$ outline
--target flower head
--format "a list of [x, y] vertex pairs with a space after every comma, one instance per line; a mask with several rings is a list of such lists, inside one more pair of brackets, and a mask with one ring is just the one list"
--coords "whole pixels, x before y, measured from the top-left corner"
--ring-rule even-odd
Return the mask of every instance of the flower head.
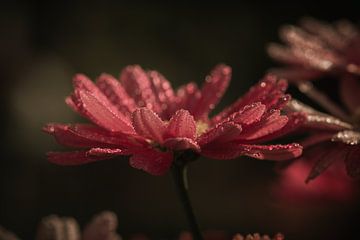
[[360, 76], [360, 33], [359, 29], [349, 22], [344, 20], [336, 22], [335, 24], [330, 24], [310, 18], [303, 18], [299, 27], [290, 25], [284, 26], [280, 31], [280, 36], [287, 46], [285, 46], [273, 43], [268, 46], [268, 53], [272, 58], [288, 65], [288, 67], [276, 69], [273, 69], [272, 72], [277, 75], [285, 78], [291, 81], [299, 81], [315, 79], [323, 75], [343, 75], [347, 74]]
[[74, 77], [74, 92], [66, 99], [66, 103], [75, 111], [90, 120], [93, 124], [49, 124], [43, 129], [48, 133], [54, 136], [59, 143], [71, 147], [82, 148], [82, 150], [70, 152], [54, 152], [48, 153], [48, 158], [51, 162], [62, 165], [77, 165], [109, 158], [118, 155], [130, 155], [130, 165], [154, 175], [160, 175], [166, 172], [172, 164], [174, 153], [189, 150], [208, 157], [218, 159], [231, 159], [243, 155], [260, 159], [283, 160], [299, 156], [303, 150], [299, 144], [275, 145], [261, 145], [266, 141], [279, 137], [297, 126], [299, 121], [294, 114], [288, 117], [281, 114], [280, 110], [284, 107], [290, 98], [285, 92], [287, 85], [284, 80], [279, 80], [269, 74], [240, 99], [213, 117], [209, 117], [210, 112], [220, 100], [228, 85], [231, 77], [231, 67], [224, 65], [217, 65], [200, 88], [193, 82], [184, 85], [175, 92], [163, 75], [155, 71], [144, 71], [140, 66], [127, 66], [121, 73], [119, 81], [108, 74], [103, 74], [94, 83], [85, 76], [79, 74]]

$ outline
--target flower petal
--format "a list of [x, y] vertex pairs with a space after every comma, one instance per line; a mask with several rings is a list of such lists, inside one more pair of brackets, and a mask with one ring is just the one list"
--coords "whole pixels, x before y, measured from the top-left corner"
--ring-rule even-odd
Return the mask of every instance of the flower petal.
[[122, 71], [120, 76], [120, 80], [127, 92], [135, 101], [138, 107], [146, 107], [152, 110], [155, 102], [155, 97], [153, 92], [149, 78], [145, 72], [140, 66], [136, 65], [128, 66]]
[[138, 134], [146, 138], [151, 139], [159, 143], [163, 143], [164, 134], [166, 133], [166, 126], [165, 124], [154, 112], [147, 108], [139, 108], [133, 112], [132, 118], [133, 122], [133, 126]]
[[175, 94], [170, 82], [166, 79], [163, 75], [156, 71], [150, 71], [147, 73], [152, 87], [152, 90], [156, 99], [158, 109], [157, 110], [159, 113], [162, 112], [162, 117], [166, 118], [164, 119], [169, 119], [173, 111], [174, 106], [175, 102]]
[[226, 108], [212, 119], [213, 122], [216, 123], [226, 118], [235, 112], [239, 111], [247, 105], [251, 105], [251, 104], [256, 102], [260, 102], [266, 106], [267, 110], [271, 109], [275, 106], [285, 97], [284, 93], [287, 88], [287, 82], [284, 80], [279, 80], [273, 75], [268, 74], [257, 84], [250, 89], [244, 96], [239, 99], [233, 104]]
[[98, 87], [107, 98], [117, 107], [119, 111], [128, 116], [135, 110], [136, 106], [136, 105], [133, 99], [129, 96], [124, 88], [119, 81], [112, 76], [108, 74], [101, 74], [96, 83]]
[[130, 153], [129, 151], [125, 151], [121, 149], [107, 148], [92, 148], [87, 152], [88, 156], [92, 156], [107, 157], [112, 157], [116, 155], [130, 155]]
[[139, 154], [135, 154], [130, 158], [129, 162], [132, 167], [143, 170], [148, 173], [154, 175], [162, 175], [166, 173], [170, 167], [173, 159], [173, 156], [171, 152], [162, 152], [152, 149], [150, 149], [147, 151]]
[[347, 152], [346, 146], [345, 148], [344, 145], [331, 143], [326, 143], [328, 144], [322, 144], [314, 147], [316, 148], [316, 152], [312, 151], [311, 150], [311, 155], [307, 153], [306, 157], [310, 158], [315, 159], [315, 163], [312, 168], [306, 179], [306, 183], [316, 178], [326, 170], [331, 165], [336, 161], [339, 160], [344, 160]]
[[237, 138], [240, 140], [256, 140], [271, 134], [279, 130], [284, 127], [287, 123], [289, 119], [285, 116], [281, 115], [279, 110], [275, 110], [268, 113], [267, 116], [264, 116], [263, 119], [258, 122], [243, 129], [243, 131], [239, 137]]
[[197, 152], [200, 152], [200, 147], [196, 142], [189, 138], [181, 137], [177, 138], [170, 138], [165, 140], [164, 145], [166, 147], [172, 150], [177, 151], [189, 149], [191, 149]]
[[232, 159], [244, 155], [259, 159], [276, 160], [286, 160], [290, 159], [295, 158], [301, 155], [302, 151], [302, 147], [298, 144], [276, 145], [248, 145], [235, 142], [232, 142], [224, 144], [210, 144], [202, 148], [202, 154], [208, 157], [218, 159]]
[[228, 65], [220, 64], [213, 69], [210, 75], [206, 77], [206, 81], [201, 90], [200, 98], [197, 103], [196, 107], [193, 113], [195, 119], [199, 119], [206, 118], [211, 110], [215, 107], [222, 97], [228, 86], [231, 78], [231, 69]]
[[354, 77], [346, 77], [340, 80], [340, 95], [342, 100], [350, 112], [355, 115], [356, 114], [360, 114], [360, 99], [359, 95], [360, 91], [360, 81]]
[[269, 73], [277, 76], [277, 77], [285, 79], [295, 83], [298, 83], [302, 81], [310, 80], [321, 77], [322, 74], [323, 76], [323, 73], [317, 70], [310, 69], [301, 67], [288, 67], [284, 68], [276, 68], [270, 69]]
[[194, 113], [196, 106], [197, 103], [201, 97], [201, 93], [196, 83], [192, 82], [180, 87], [177, 91], [176, 96], [176, 101], [177, 109], [185, 109], [189, 111], [192, 115]]
[[76, 151], [72, 152], [48, 152], [47, 155], [48, 161], [55, 164], [59, 165], [68, 166], [72, 166], [85, 164], [101, 160], [104, 160], [110, 158], [110, 156], [92, 156], [87, 153], [87, 151]]
[[99, 126], [104, 128], [112, 132], [119, 132], [127, 134], [133, 134], [134, 130], [124, 117], [120, 116], [116, 113], [115, 113], [110, 105], [103, 102], [98, 98], [90, 92], [81, 90], [77, 91], [76, 89], [75, 92], [76, 98], [78, 102], [77, 105], [81, 108], [84, 115], [92, 121]]
[[195, 139], [196, 131], [196, 124], [192, 115], [186, 110], [181, 109], [176, 112], [171, 118], [168, 124], [167, 130], [167, 134], [166, 134], [169, 138], [180, 137], [188, 138], [193, 140]]
[[200, 136], [197, 141], [200, 146], [202, 146], [211, 143], [216, 143], [227, 142], [232, 140], [236, 138], [240, 135], [242, 130], [241, 126], [233, 122], [225, 122], [223, 123], [217, 124], [216, 126], [211, 129]]
[[345, 160], [346, 170], [348, 175], [352, 177], [356, 178], [360, 176], [360, 145], [356, 145], [354, 146], [347, 146], [348, 150], [348, 152]]
[[259, 121], [263, 115], [266, 109], [266, 106], [258, 102], [250, 105], [245, 106], [242, 110], [233, 114], [229, 117], [229, 119], [238, 124], [243, 125], [249, 125]]

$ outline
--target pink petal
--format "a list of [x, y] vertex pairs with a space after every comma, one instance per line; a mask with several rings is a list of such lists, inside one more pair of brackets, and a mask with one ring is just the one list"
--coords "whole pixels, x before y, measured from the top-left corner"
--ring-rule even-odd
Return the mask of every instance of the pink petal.
[[295, 158], [301, 155], [302, 151], [302, 147], [298, 144], [276, 145], [247, 145], [235, 142], [232, 142], [224, 144], [210, 144], [202, 148], [202, 155], [212, 158], [217, 159], [232, 159], [244, 155], [259, 159], [276, 160], [286, 160], [290, 159]]
[[196, 107], [193, 112], [195, 119], [199, 119], [206, 118], [211, 110], [215, 107], [222, 97], [228, 86], [231, 78], [231, 68], [228, 66], [222, 64], [215, 67], [212, 71], [210, 75], [206, 77], [206, 81], [201, 90], [200, 98], [197, 103]]
[[127, 92], [135, 101], [138, 107], [146, 107], [150, 109], [154, 108], [155, 99], [154, 92], [153, 94], [151, 83], [146, 73], [141, 67], [137, 65], [127, 66], [122, 72], [120, 76], [120, 80]]
[[301, 141], [301, 145], [305, 148], [307, 148], [322, 142], [330, 141], [334, 135], [334, 133], [333, 132], [323, 131], [319, 131], [321, 132], [316, 132], [311, 135], [303, 140]]
[[[298, 112], [294, 112], [294, 113], [287, 114], [286, 116], [288, 119], [286, 125], [279, 129], [269, 134], [262, 137], [255, 139], [257, 140], [253, 139], [258, 143], [268, 141], [275, 139], [277, 139], [286, 135], [295, 133], [295, 132], [299, 131], [300, 128], [303, 127], [306, 122], [306, 115], [302, 113]], [[248, 141], [246, 142], [250, 142], [252, 141]]]
[[150, 71], [147, 73], [150, 80], [153, 92], [156, 99], [157, 105], [159, 109], [158, 110], [159, 113], [162, 112], [162, 116], [166, 119], [169, 119], [173, 110], [175, 102], [175, 94], [170, 82], [166, 79], [163, 75], [156, 71]]
[[233, 122], [226, 122], [218, 124], [211, 129], [200, 136], [197, 141], [200, 146], [206, 145], [207, 144], [217, 142], [215, 143], [227, 142], [232, 140], [238, 137], [242, 130], [240, 125], [237, 124]]
[[258, 102], [250, 105], [245, 106], [242, 110], [233, 114], [229, 117], [230, 120], [238, 124], [243, 125], [249, 125], [259, 121], [263, 115], [266, 109], [266, 106]]
[[107, 74], [102, 74], [97, 80], [97, 85], [102, 92], [109, 100], [109, 101], [113, 103], [113, 105], [117, 107], [119, 111], [128, 116], [135, 110], [136, 106], [135, 102], [134, 101], [127, 93], [119, 81], [112, 76]]
[[200, 146], [194, 141], [192, 139], [183, 137], [178, 137], [180, 138], [172, 138], [166, 139], [163, 145], [168, 148], [172, 150], [177, 151], [189, 149], [191, 149], [197, 152], [200, 152]]
[[243, 131], [239, 137], [237, 138], [240, 140], [256, 140], [271, 134], [279, 130], [284, 127], [287, 123], [289, 119], [285, 116], [281, 115], [279, 110], [275, 110], [270, 112], [267, 116], [264, 116], [262, 120], [258, 122], [243, 129]]
[[113, 109], [107, 104], [103, 102], [90, 92], [81, 90], [77, 91], [75, 89], [76, 100], [77, 98], [78, 104], [77, 102], [78, 107], [81, 107], [81, 111], [92, 121], [99, 126], [104, 128], [111, 132], [119, 132], [127, 134], [133, 134], [134, 130], [124, 117], [119, 116], [117, 113], [113, 112]]
[[51, 152], [47, 153], [47, 157], [49, 162], [59, 165], [68, 166], [72, 166], [85, 164], [101, 160], [104, 160], [109, 158], [109, 156], [93, 156], [89, 155], [86, 151], [77, 151], [73, 152]]
[[181, 87], [177, 90], [176, 97], [176, 103], [177, 109], [185, 109], [189, 111], [190, 113], [194, 113], [197, 103], [201, 97], [201, 93], [197, 86], [197, 84], [193, 82], [191, 82]]
[[355, 115], [359, 113], [360, 111], [360, 98], [359, 94], [360, 92], [360, 80], [354, 77], [350, 76], [346, 77], [344, 77], [340, 82], [340, 95], [342, 100], [350, 112]]
[[135, 154], [130, 158], [129, 162], [132, 167], [143, 170], [148, 173], [154, 175], [162, 175], [166, 173], [169, 169], [171, 165], [173, 158], [172, 153], [168, 152], [162, 152], [155, 150], [153, 150], [149, 149], [148, 151], [140, 154]]
[[161, 144], [163, 141], [164, 134], [166, 133], [166, 126], [165, 124], [154, 112], [147, 108], [139, 108], [133, 112], [133, 117], [132, 115], [134, 129], [138, 134], [146, 138], [151, 139]]
[[348, 150], [348, 152], [345, 160], [346, 170], [348, 175], [352, 177], [356, 178], [360, 176], [360, 145], [356, 145], [354, 146], [347, 146]]
[[251, 88], [243, 97], [239, 99], [234, 103], [225, 109], [213, 118], [212, 121], [216, 123], [226, 118], [231, 115], [231, 114], [240, 110], [246, 106], [256, 102], [260, 102], [266, 106], [267, 110], [272, 108], [277, 105], [280, 100], [285, 97], [284, 93], [287, 88], [287, 82], [284, 80], [278, 80], [275, 76], [271, 75], [266, 75], [263, 80], [262, 80], [256, 85]]
[[42, 129], [46, 132], [54, 136], [58, 143], [65, 146], [76, 147], [97, 147], [116, 146], [117, 142], [116, 140], [103, 134], [99, 134], [97, 130], [94, 130], [98, 127], [93, 127], [94, 131], [85, 132], [85, 134], [80, 131], [75, 131], [71, 125], [59, 124], [48, 124]]
[[169, 122], [167, 129], [167, 136], [172, 138], [177, 137], [181, 137], [188, 138], [193, 140], [195, 139], [196, 131], [196, 124], [192, 115], [186, 110], [181, 109], [176, 112], [172, 117]]

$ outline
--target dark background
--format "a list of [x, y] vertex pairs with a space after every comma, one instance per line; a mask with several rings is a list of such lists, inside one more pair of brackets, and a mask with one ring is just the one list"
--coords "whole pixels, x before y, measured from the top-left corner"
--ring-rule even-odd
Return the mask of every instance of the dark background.
[[[76, 217], [83, 226], [96, 212], [106, 209], [115, 211], [119, 218], [119, 232], [126, 237], [139, 231], [155, 238], [172, 237], [187, 227], [173, 188], [170, 176], [154, 177], [129, 167], [126, 159], [114, 159], [85, 166], [64, 168], [49, 164], [45, 158], [45, 151], [62, 149], [51, 138], [39, 131], [46, 122], [73, 122], [82, 120], [64, 104], [64, 97], [72, 90], [71, 79], [73, 74], [79, 72], [85, 73], [93, 78], [103, 72], [118, 75], [123, 66], [136, 63], [148, 68], [160, 70], [176, 87], [188, 81], [202, 82], [207, 72], [217, 63], [223, 62], [233, 66], [233, 81], [218, 109], [233, 101], [263, 76], [266, 70], [275, 65], [265, 53], [265, 46], [270, 41], [278, 41], [277, 32], [279, 26], [288, 23], [295, 23], [300, 17], [306, 15], [329, 21], [346, 18], [358, 23], [360, 6], [356, 1], [319, 4], [309, 2], [289, 3], [236, 3], [231, 2], [175, 3], [161, 3], [102, 1], [93, 4], [88, 1], [40, 1], [24, 2], [7, 1], [0, 3], [0, 98], [1, 114], [0, 207], [0, 224], [15, 232], [23, 239], [31, 239], [41, 218], [52, 213]], [[190, 169], [191, 198], [203, 229], [219, 229], [231, 232], [258, 232], [271, 234], [281, 231], [290, 239], [338, 239], [357, 236], [355, 224], [359, 216], [358, 198], [350, 202], [336, 202], [328, 200], [298, 204], [281, 201], [271, 194], [270, 189], [277, 177], [274, 163], [243, 158], [231, 161], [220, 161], [201, 159], [193, 164]]]

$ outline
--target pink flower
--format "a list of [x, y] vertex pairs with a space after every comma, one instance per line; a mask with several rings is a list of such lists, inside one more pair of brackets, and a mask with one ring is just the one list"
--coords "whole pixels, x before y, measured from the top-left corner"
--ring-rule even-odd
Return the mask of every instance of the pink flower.
[[195, 83], [191, 82], [181, 87], [175, 92], [168, 81], [159, 73], [155, 71], [144, 71], [140, 66], [127, 66], [120, 75], [120, 81], [107, 74], [102, 74], [94, 83], [85, 76], [80, 74], [74, 76], [74, 92], [66, 99], [66, 103], [75, 111], [90, 120], [93, 124], [49, 124], [43, 129], [48, 133], [54, 136], [60, 144], [81, 149], [77, 151], [67, 152], [48, 152], [48, 161], [61, 165], [78, 165], [110, 158], [119, 155], [130, 155], [130, 165], [154, 175], [164, 174], [170, 167], [174, 158], [174, 154], [189, 150], [207, 157], [218, 159], [231, 159], [245, 155], [259, 159], [282, 160], [293, 158], [299, 156], [303, 150], [299, 144], [275, 145], [263, 145], [263, 142], [276, 138], [290, 131], [300, 123], [292, 113], [289, 117], [281, 115], [280, 111], [290, 98], [284, 92], [288, 86], [284, 80], [278, 80], [272, 76], [267, 76], [236, 102], [213, 117], [209, 119], [209, 113], [220, 100], [228, 85], [231, 77], [231, 67], [224, 65], [217, 65], [206, 80], [200, 90]]
[[325, 75], [342, 75], [352, 74], [356, 76], [360, 75], [360, 30], [349, 22], [344, 20], [339, 21], [332, 25], [309, 18], [304, 18], [300, 23], [300, 27], [290, 25], [282, 27], [280, 31], [280, 36], [287, 45], [285, 46], [273, 43], [268, 46], [268, 53], [272, 58], [288, 65], [288, 67], [275, 69], [271, 71], [275, 74], [291, 81], [299, 81], [315, 79]]

